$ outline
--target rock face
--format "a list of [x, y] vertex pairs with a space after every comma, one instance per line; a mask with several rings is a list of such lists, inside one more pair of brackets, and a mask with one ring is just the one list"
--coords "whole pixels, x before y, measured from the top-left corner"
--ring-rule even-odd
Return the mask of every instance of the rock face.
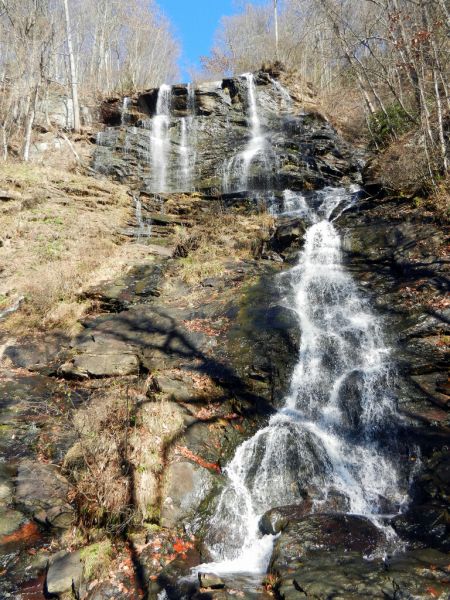
[[[171, 118], [164, 144], [167, 160], [165, 177], [167, 184], [165, 190], [158, 189], [152, 174], [151, 119], [156, 113], [158, 90], [151, 90], [132, 98], [127, 118], [121, 119], [119, 103], [112, 109], [111, 103], [104, 113], [105, 123], [110, 127], [100, 134], [94, 164], [97, 171], [127, 180], [139, 181], [138, 187], [149, 192], [199, 191], [205, 194], [215, 194], [225, 192], [224, 184], [234, 156], [245, 149], [249, 140], [248, 116], [250, 99], [247, 79], [243, 76], [197, 86], [193, 92], [186, 86], [174, 86], [171, 91]], [[303, 98], [293, 100], [287, 112], [282, 93], [268, 74], [260, 71], [254, 78], [258, 99], [258, 109], [262, 129], [266, 137], [265, 160], [255, 160], [251, 166], [250, 185], [242, 188], [231, 171], [229, 180], [233, 193], [237, 189], [285, 189], [302, 190], [306, 186], [320, 187], [338, 181], [345, 175], [355, 175], [359, 164], [351, 150], [321, 115], [315, 111], [305, 112], [305, 103]], [[190, 156], [195, 158], [188, 166], [183, 161], [186, 147]], [[186, 181], [186, 168], [189, 169], [189, 182]]]
[[450, 434], [448, 372], [450, 362], [449, 343], [449, 308], [445, 295], [448, 288], [449, 266], [445, 248], [448, 231], [446, 225], [436, 223], [433, 216], [406, 198], [385, 198], [381, 196], [362, 202], [342, 217], [340, 223], [344, 233], [344, 247], [349, 267], [373, 299], [378, 310], [384, 317], [386, 331], [390, 332], [393, 364], [397, 371], [396, 394], [399, 408], [404, 420], [403, 438], [409, 445], [420, 449], [419, 460], [413, 454], [408, 460], [420, 462], [411, 492], [413, 501], [406, 513], [394, 519], [394, 526], [400, 535], [412, 541], [417, 540], [443, 551], [448, 551], [449, 523], [445, 516], [450, 498], [449, 475], [450, 454], [448, 448]]
[[[369, 556], [376, 548], [380, 538], [380, 531], [373, 523], [361, 517], [346, 515], [319, 514], [298, 518], [294, 516], [286, 521], [279, 537], [276, 542], [270, 568], [276, 587], [276, 597], [286, 600], [296, 599], [300, 597], [350, 599], [371, 598], [375, 599], [396, 598], [428, 598], [430, 588], [435, 591], [436, 597], [443, 598], [447, 584], [445, 574], [445, 555], [435, 551], [413, 551], [391, 557], [387, 560]], [[433, 569], [440, 571], [439, 577], [433, 576]]]

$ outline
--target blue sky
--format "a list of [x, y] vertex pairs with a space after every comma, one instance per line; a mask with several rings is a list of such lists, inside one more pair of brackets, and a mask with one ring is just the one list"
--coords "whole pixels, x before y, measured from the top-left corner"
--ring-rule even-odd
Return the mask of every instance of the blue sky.
[[[187, 70], [190, 66], [199, 64], [199, 56], [208, 54], [213, 42], [214, 33], [218, 26], [222, 16], [234, 14], [236, 10], [236, 0], [158, 0], [158, 4], [166, 15], [173, 23], [176, 35], [180, 39], [182, 46], [182, 54], [180, 65], [182, 80], [187, 81], [189, 77]], [[263, 0], [253, 0], [254, 3], [263, 3]]]

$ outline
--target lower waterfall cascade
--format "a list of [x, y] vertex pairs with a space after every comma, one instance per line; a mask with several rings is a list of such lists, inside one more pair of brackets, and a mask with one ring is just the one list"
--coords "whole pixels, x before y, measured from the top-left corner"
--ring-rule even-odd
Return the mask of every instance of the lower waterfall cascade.
[[[301, 335], [300, 351], [283, 408], [270, 418], [268, 425], [238, 447], [234, 457], [224, 470], [226, 481], [205, 539], [215, 562], [199, 566], [198, 571], [219, 573], [265, 573], [271, 554], [273, 537], [260, 534], [258, 526], [261, 516], [271, 508], [308, 501], [312, 503], [312, 512], [326, 512], [327, 508], [369, 518], [382, 527], [383, 516], [396, 514], [407, 501], [407, 483], [400, 475], [388, 432], [394, 435], [395, 409], [390, 390], [389, 350], [384, 344], [380, 324], [342, 264], [340, 235], [333, 224], [332, 215], [344, 211], [352, 201], [352, 191], [331, 188], [315, 193], [307, 203], [302, 195], [297, 195], [297, 212], [309, 222], [304, 247], [295, 266], [282, 277], [289, 280], [290, 291], [286, 300], [297, 316]], [[293, 209], [292, 192], [284, 192], [290, 200], [288, 211]], [[386, 528], [386, 537], [392, 533]]]

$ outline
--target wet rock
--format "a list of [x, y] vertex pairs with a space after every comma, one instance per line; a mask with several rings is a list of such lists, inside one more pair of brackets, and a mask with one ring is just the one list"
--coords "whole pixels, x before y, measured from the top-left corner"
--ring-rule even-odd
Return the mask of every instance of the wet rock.
[[401, 537], [412, 542], [420, 541], [443, 552], [450, 552], [450, 527], [447, 510], [445, 506], [437, 504], [427, 504], [420, 506], [414, 506], [405, 513], [394, 518], [392, 524], [394, 528]]
[[448, 581], [448, 573], [445, 564], [445, 554], [429, 550], [418, 550], [395, 555], [386, 559], [373, 557], [368, 561], [367, 556], [375, 550], [381, 540], [381, 532], [369, 521], [361, 517], [346, 515], [316, 514], [289, 523], [276, 542], [269, 570], [277, 581], [277, 596], [286, 600], [294, 600], [302, 596], [317, 598], [335, 598], [341, 600], [366, 598], [383, 600], [387, 598], [406, 600], [413, 597], [421, 600], [429, 597], [429, 588], [435, 590], [437, 598], [444, 592]]
[[191, 462], [184, 461], [180, 462], [173, 462], [166, 471], [163, 498], [164, 496], [161, 512], [161, 522], [164, 527], [173, 527], [183, 521], [187, 520], [194, 514], [210, 491], [215, 479], [214, 475], [206, 468]]
[[303, 504], [276, 508], [270, 510], [263, 515], [259, 523], [259, 530], [265, 535], [276, 535], [285, 529], [290, 521], [294, 521], [304, 517], [311, 512], [312, 505], [312, 501], [305, 501]]
[[201, 589], [220, 589], [225, 588], [225, 582], [219, 577], [211, 573], [198, 573], [198, 578]]
[[443, 408], [447, 408], [450, 403], [450, 395], [447, 393], [446, 382], [440, 371], [436, 373], [431, 373], [423, 375], [411, 376], [411, 379], [418, 387], [422, 391], [430, 398], [433, 403]]
[[269, 242], [271, 249], [284, 258], [292, 258], [297, 255], [299, 250], [302, 246], [303, 238], [306, 228], [304, 220], [297, 218], [281, 218], [277, 225], [274, 233]]
[[361, 517], [342, 514], [317, 514], [308, 516], [295, 520], [290, 520], [275, 545], [273, 561], [277, 564], [288, 564], [292, 561], [301, 560], [304, 555], [317, 551], [333, 552], [337, 551], [350, 552], [357, 552], [361, 554], [370, 554], [376, 547], [380, 539], [380, 533], [376, 526], [367, 519]]
[[301, 562], [291, 564], [289, 569], [280, 569], [276, 575], [278, 579], [277, 596], [286, 600], [296, 600], [300, 597], [325, 598], [333, 598], [337, 600], [360, 600], [361, 598], [375, 600], [408, 600], [412, 598], [419, 600], [429, 600], [431, 589], [435, 598], [445, 598], [448, 590], [448, 574], [445, 564], [445, 554], [431, 551], [416, 551], [395, 555], [386, 560], [378, 558], [367, 560], [359, 552], [337, 550], [333, 552], [318, 551], [308, 556], [303, 556]]
[[83, 569], [81, 559], [80, 552], [66, 553], [63, 551], [53, 557], [50, 561], [50, 565], [47, 573], [46, 584], [46, 593], [59, 596], [64, 593], [72, 591], [76, 594], [80, 586]]
[[[199, 584], [196, 577], [192, 573], [192, 569], [201, 563], [201, 557], [199, 553], [195, 548], [191, 548], [182, 555], [170, 562], [160, 573], [150, 590], [150, 596], [157, 595], [162, 589], [170, 600], [177, 600], [180, 598], [192, 598], [198, 589]], [[143, 562], [146, 574], [152, 573], [153, 569], [152, 560], [152, 556], [144, 551], [141, 561]]]
[[[279, 92], [266, 73], [261, 72], [255, 76], [260, 116], [265, 129], [270, 133], [271, 147], [265, 161], [253, 161], [250, 170], [251, 189], [267, 189], [268, 182], [276, 180], [281, 188], [303, 189], [306, 182], [316, 188], [333, 183], [344, 174], [353, 176], [358, 169], [358, 165], [349, 147], [336, 133], [330, 124], [317, 111], [299, 114], [304, 107], [304, 94], [294, 96], [292, 114], [287, 115], [280, 111], [280, 99]], [[248, 142], [248, 88], [242, 76], [195, 86], [195, 141], [196, 167], [190, 187], [213, 195], [222, 190], [222, 174], [225, 156], [230, 158], [244, 150]], [[102, 132], [94, 160], [94, 166], [98, 171], [111, 174], [122, 179], [136, 178], [137, 174], [142, 183], [141, 187], [154, 191], [151, 170], [148, 158], [148, 132], [146, 119], [139, 120], [131, 133], [128, 124], [119, 127], [120, 123], [108, 117], [105, 121], [116, 126]], [[169, 131], [169, 143], [174, 151], [170, 153], [175, 156], [181, 140], [181, 128], [176, 119], [187, 115], [187, 87], [178, 85], [172, 87], [172, 114], [174, 119]], [[158, 90], [147, 90], [136, 99], [140, 110], [148, 116], [154, 116]], [[167, 163], [167, 182], [172, 191], [183, 191], [184, 183], [180, 181], [179, 164], [175, 159]], [[238, 181], [234, 181], [235, 186], [239, 187]], [[117, 117], [117, 109], [112, 113]]]
[[74, 519], [74, 510], [67, 502], [67, 495], [70, 489], [67, 481], [61, 474], [59, 469], [56, 465], [44, 464], [23, 459], [19, 465], [16, 481], [16, 491], [15, 498], [18, 506], [41, 523], [63, 529], [70, 527]]
[[0, 544], [2, 543], [2, 539], [4, 536], [8, 536], [15, 532], [25, 520], [25, 518], [23, 514], [19, 512], [12, 509], [0, 507]]

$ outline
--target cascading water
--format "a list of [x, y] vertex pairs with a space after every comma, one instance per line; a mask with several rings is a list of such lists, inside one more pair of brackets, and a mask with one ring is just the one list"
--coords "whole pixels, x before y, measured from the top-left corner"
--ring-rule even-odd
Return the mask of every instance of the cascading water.
[[151, 223], [144, 219], [142, 213], [142, 202], [138, 197], [134, 196], [133, 198], [135, 207], [135, 216], [137, 224], [137, 231], [136, 236], [138, 240], [143, 237], [145, 238], [151, 236]]
[[195, 90], [193, 84], [189, 83], [187, 89], [187, 110], [188, 116], [181, 118], [180, 146], [179, 150], [180, 158], [180, 179], [179, 183], [182, 191], [190, 191], [192, 188], [192, 178], [195, 161], [195, 153], [193, 141], [194, 133], [195, 105]]
[[[314, 194], [307, 200], [299, 195], [297, 206], [288, 206], [310, 223], [305, 236], [305, 244], [297, 265], [286, 274], [289, 284], [289, 307], [297, 314], [301, 336], [299, 356], [283, 408], [270, 418], [268, 425], [238, 447], [234, 457], [225, 469], [226, 482], [217, 504], [206, 539], [215, 562], [199, 566], [198, 571], [223, 574], [241, 572], [249, 573], [266, 572], [274, 537], [261, 535], [258, 528], [260, 517], [270, 508], [308, 502], [316, 512], [330, 510], [363, 515], [381, 525], [383, 512], [396, 513], [406, 499], [406, 483], [400, 479], [388, 433], [396, 419], [394, 403], [389, 391], [389, 352], [383, 341], [379, 323], [360, 294], [355, 283], [342, 264], [340, 237], [331, 219], [351, 204], [352, 194], [342, 189], [328, 189]], [[292, 203], [294, 194], [285, 193]]]
[[280, 82], [272, 78], [270, 78], [271, 83], [275, 88], [280, 96], [282, 101], [282, 108], [287, 111], [290, 111], [292, 108], [292, 100], [291, 96], [288, 91], [284, 88]]
[[158, 192], [162, 192], [166, 191], [167, 167], [169, 148], [169, 135], [171, 99], [172, 91], [171, 86], [164, 84], [159, 88], [157, 101], [156, 114], [153, 118], [151, 124], [151, 162], [153, 178], [153, 191]]
[[128, 97], [124, 97], [123, 100], [121, 112], [121, 124], [122, 126], [127, 124], [128, 120], [128, 111], [131, 101], [132, 100]]
[[227, 192], [247, 190], [249, 186], [250, 169], [253, 163], [257, 158], [264, 166], [265, 173], [269, 170], [268, 151], [268, 147], [266, 138], [261, 127], [261, 123], [258, 112], [254, 75], [250, 72], [243, 75], [247, 85], [248, 103], [248, 115], [251, 137], [244, 151], [231, 158], [226, 165], [224, 170], [223, 185], [224, 191]]

